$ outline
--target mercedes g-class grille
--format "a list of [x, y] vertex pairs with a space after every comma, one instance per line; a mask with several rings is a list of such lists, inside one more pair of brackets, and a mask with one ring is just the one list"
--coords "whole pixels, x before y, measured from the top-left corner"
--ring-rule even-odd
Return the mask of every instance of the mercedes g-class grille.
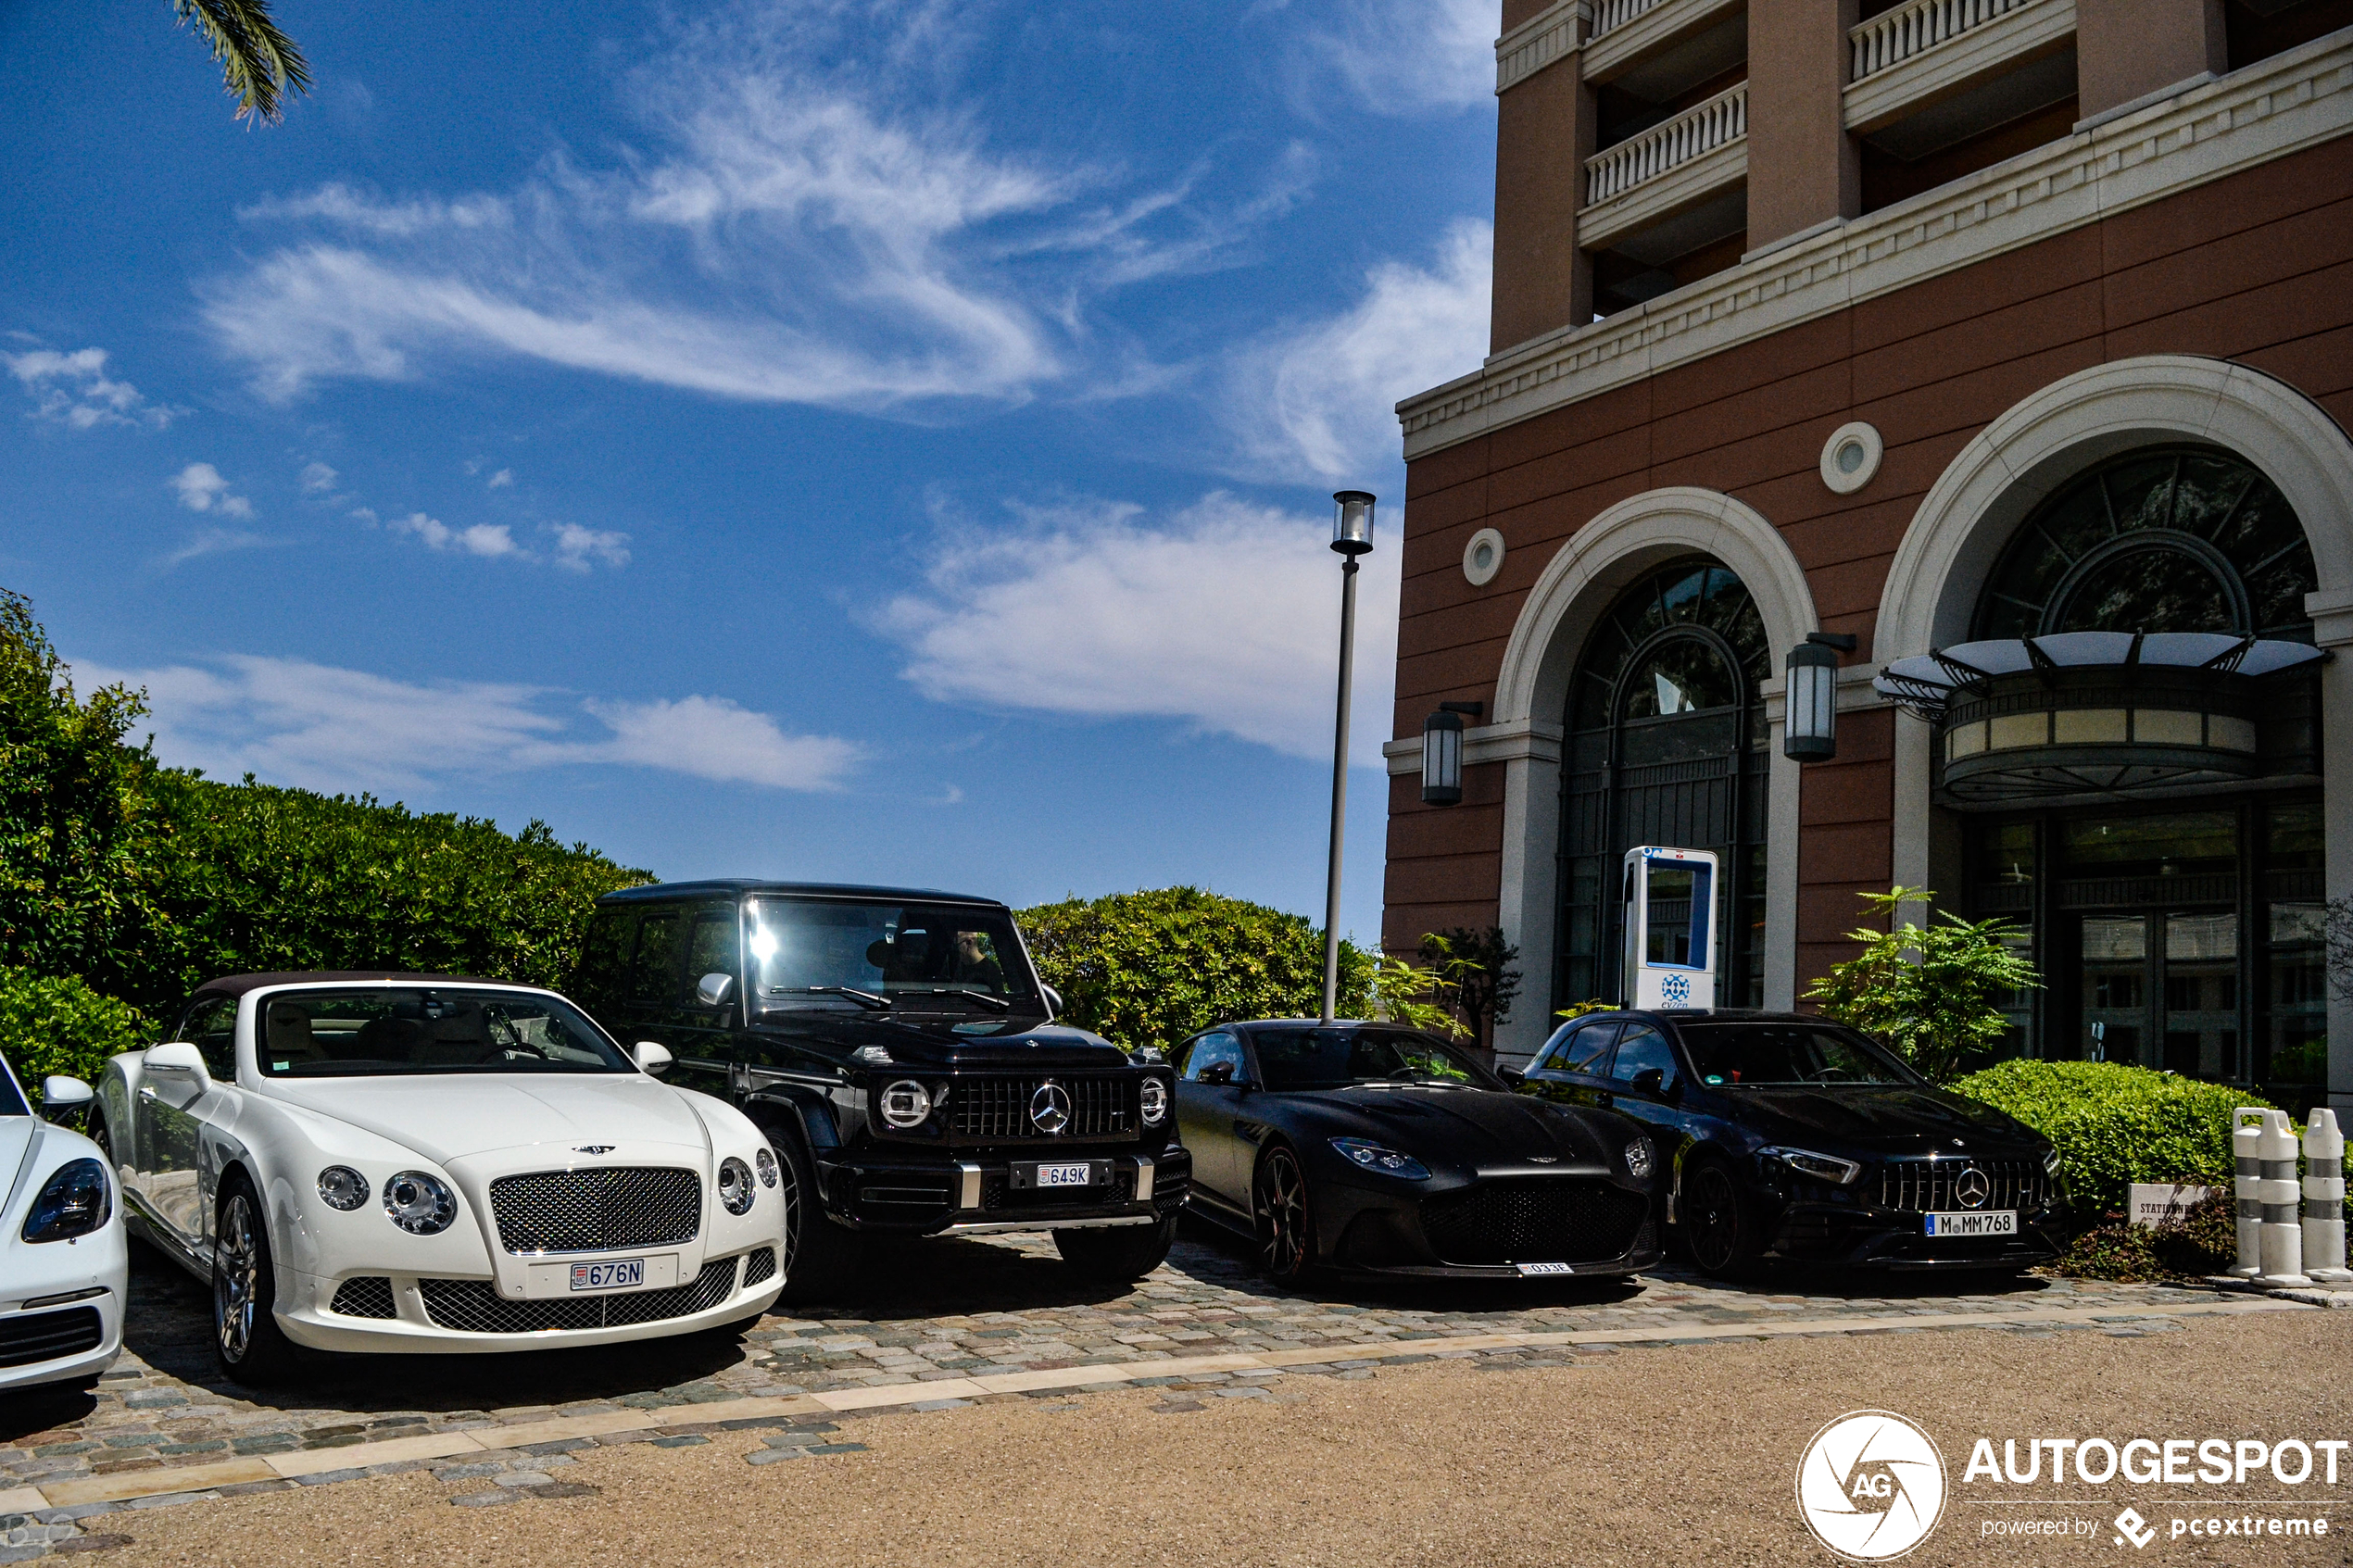
[[512, 1254], [598, 1251], [683, 1244], [698, 1236], [701, 1211], [700, 1176], [692, 1170], [667, 1168], [620, 1168], [560, 1172], [542, 1172], [499, 1178], [490, 1185], [491, 1201], [503, 1248]]
[[[1135, 1137], [1138, 1129], [1136, 1078], [1054, 1074], [1033, 1076], [980, 1076], [955, 1080], [948, 1106], [951, 1139], [966, 1143]], [[1050, 1132], [1032, 1118], [1049, 1083], [1062, 1090], [1061, 1098], [1043, 1097], [1051, 1110], [1068, 1117], [1067, 1124], [1059, 1132]]]
[[[2029, 1159], [1978, 1160], [1954, 1159], [1889, 1160], [1881, 1167], [1881, 1207], [1911, 1212], [2036, 1209], [2045, 1202], [2049, 1180], [2039, 1160]], [[1977, 1203], [1965, 1202], [1956, 1187], [1964, 1173], [1972, 1170], [1982, 1173], [1987, 1183], [1987, 1194]]]
[[423, 1279], [418, 1281], [429, 1317], [439, 1327], [460, 1332], [510, 1334], [635, 1325], [688, 1316], [718, 1305], [734, 1291], [739, 1260], [732, 1257], [708, 1262], [692, 1283], [677, 1286], [617, 1294], [521, 1300], [502, 1298], [489, 1281]]
[[1645, 1198], [1600, 1180], [1572, 1178], [1557, 1180], [1492, 1181], [1424, 1203], [1422, 1210], [1423, 1229], [1434, 1251], [1447, 1263], [1496, 1264], [1518, 1261], [1594, 1262], [1618, 1258], [1629, 1250], [1651, 1208]]

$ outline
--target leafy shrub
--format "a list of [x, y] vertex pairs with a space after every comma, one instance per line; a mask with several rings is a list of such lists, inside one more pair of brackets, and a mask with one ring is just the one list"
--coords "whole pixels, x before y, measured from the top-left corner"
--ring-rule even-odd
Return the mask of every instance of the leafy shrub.
[[77, 978], [47, 978], [23, 969], [0, 969], [0, 1049], [30, 1095], [39, 1098], [44, 1076], [59, 1073], [96, 1084], [110, 1056], [153, 1043], [148, 1022], [136, 1010], [91, 989]]
[[2039, 975], [2021, 951], [2006, 941], [2006, 922], [1971, 922], [1943, 911], [1926, 927], [1894, 921], [1901, 903], [1933, 899], [1933, 892], [1897, 885], [1885, 894], [1860, 894], [1872, 914], [1889, 920], [1888, 932], [1861, 928], [1847, 934], [1864, 951], [1855, 959], [1836, 965], [1806, 993], [1827, 1016], [1871, 1035], [1894, 1048], [1933, 1083], [1948, 1083], [1971, 1056], [1981, 1056], [2001, 1041], [2010, 1024], [1999, 1005], [2001, 998], [2040, 985]]
[[2052, 1267], [2058, 1273], [2074, 1277], [2099, 1279], [2126, 1283], [2140, 1283], [2164, 1278], [2170, 1271], [2155, 1250], [2152, 1230], [2130, 1225], [2118, 1217], [2080, 1233]]
[[2071, 1203], [2079, 1212], [2098, 1213], [2125, 1209], [2132, 1182], [2188, 1183], [2229, 1186], [2235, 1172], [2231, 1139], [2234, 1109], [2271, 1103], [2240, 1089], [2117, 1063], [2015, 1060], [1997, 1064], [1954, 1082], [1953, 1090], [2002, 1110], [2053, 1140]]
[[2174, 1274], [2198, 1279], [2226, 1271], [2237, 1262], [2237, 1213], [2235, 1195], [2226, 1187], [2157, 1226], [2151, 1236], [2151, 1247], [2158, 1261]]
[[[1302, 917], [1187, 885], [1044, 905], [1018, 911], [1016, 917], [1042, 978], [1064, 997], [1063, 1018], [1126, 1047], [1167, 1049], [1200, 1030], [1223, 1022], [1272, 1017], [1314, 1017], [1320, 1014], [1323, 981], [1323, 934]], [[1362, 1017], [1372, 1008], [1375, 956], [1342, 942], [1339, 1012]]]

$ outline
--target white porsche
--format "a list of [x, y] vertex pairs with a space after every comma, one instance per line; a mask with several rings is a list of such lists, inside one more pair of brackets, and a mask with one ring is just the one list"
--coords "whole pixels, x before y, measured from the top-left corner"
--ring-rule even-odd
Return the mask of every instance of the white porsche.
[[341, 1352], [489, 1352], [674, 1336], [758, 1316], [780, 1292], [784, 1203], [774, 1157], [757, 1126], [723, 1100], [657, 1082], [671, 1058], [659, 1044], [624, 1051], [563, 997], [535, 988], [446, 976], [285, 972], [226, 977], [198, 989], [169, 1042], [113, 1059], [100, 1094], [101, 1126], [134, 1230], [212, 1286], [218, 1357], [233, 1378], [262, 1383], [291, 1370], [290, 1343]]
[[[37, 1116], [5, 1060], [0, 1060], [0, 1392], [33, 1386], [94, 1383], [120, 1353], [127, 1283], [127, 1249], [122, 1215], [100, 1148], [83, 1135]], [[93, 1091], [79, 1079], [53, 1075], [45, 1080], [43, 1107], [51, 1113], [88, 1105]]]

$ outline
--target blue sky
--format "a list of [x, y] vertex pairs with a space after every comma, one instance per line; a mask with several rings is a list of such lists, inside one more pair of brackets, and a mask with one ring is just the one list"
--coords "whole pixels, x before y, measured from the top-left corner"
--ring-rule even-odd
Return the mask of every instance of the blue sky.
[[670, 879], [726, 872], [944, 884], [1024, 902], [1190, 881], [1320, 916], [1338, 572], [1325, 544], [1332, 488], [1378, 491], [1386, 537], [1366, 571], [1346, 924], [1377, 933], [1402, 475], [1391, 403], [1475, 366], [1484, 348], [1493, 123], [1491, 0], [1030, 6], [774, 0], [685, 7], [409, 5], [388, 11], [282, 0], [318, 82], [273, 129], [236, 124], [206, 53], [157, 0], [0, 9], [0, 49], [44, 67], [9, 79], [0, 258], [0, 583], [29, 595], [83, 684], [118, 677], [146, 687], [167, 761], [522, 822], [533, 817]]

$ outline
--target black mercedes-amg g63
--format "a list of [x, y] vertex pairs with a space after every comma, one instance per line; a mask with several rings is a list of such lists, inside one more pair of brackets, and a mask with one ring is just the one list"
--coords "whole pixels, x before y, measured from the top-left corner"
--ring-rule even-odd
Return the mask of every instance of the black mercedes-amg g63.
[[570, 990], [619, 1041], [667, 1048], [671, 1081], [730, 1099], [768, 1131], [786, 1215], [786, 1299], [832, 1299], [854, 1269], [862, 1239], [878, 1234], [927, 1235], [1051, 1229], [1068, 1264], [1108, 1278], [1140, 1278], [1164, 1258], [1189, 1186], [1190, 1158], [1176, 1140], [1171, 1069], [1052, 1019], [1060, 998], [1038, 979], [1007, 907], [995, 901], [930, 891], [729, 880], [652, 885], [614, 892], [598, 900]]

